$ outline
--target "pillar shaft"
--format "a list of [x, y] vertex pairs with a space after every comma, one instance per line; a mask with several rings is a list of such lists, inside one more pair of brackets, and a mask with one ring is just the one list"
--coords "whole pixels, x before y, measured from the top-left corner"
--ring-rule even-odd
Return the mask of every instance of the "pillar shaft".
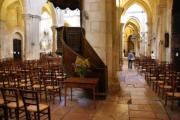
[[56, 56], [57, 44], [57, 33], [56, 26], [52, 26], [51, 28], [53, 33], [53, 38], [52, 49], [52, 53], [54, 57]]
[[1, 20], [0, 21], [0, 59], [5, 58], [6, 57], [5, 50], [5, 44], [6, 46], [5, 42], [6, 36], [6, 31], [5, 22]]
[[40, 16], [36, 15], [26, 14], [24, 14], [25, 26], [25, 59], [28, 60], [39, 59], [40, 57], [40, 52], [39, 37], [39, 30], [40, 30], [39, 28]]

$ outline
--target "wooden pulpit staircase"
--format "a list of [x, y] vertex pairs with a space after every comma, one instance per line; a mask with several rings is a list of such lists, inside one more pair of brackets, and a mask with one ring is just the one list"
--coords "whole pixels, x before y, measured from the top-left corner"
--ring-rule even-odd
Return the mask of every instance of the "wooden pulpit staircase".
[[80, 56], [84, 58], [88, 58], [88, 59], [90, 63], [90, 67], [87, 72], [86, 71], [85, 77], [95, 77], [99, 78], [99, 81], [97, 91], [97, 95], [99, 96], [103, 96], [100, 98], [105, 98], [107, 93], [107, 84], [108, 86], [107, 79], [107, 67], [100, 58], [92, 47], [88, 42], [85, 37], [85, 32], [83, 28], [77, 27], [61, 27], [57, 28], [57, 53], [62, 54], [62, 59], [64, 70], [71, 76], [77, 76], [77, 75], [74, 71], [72, 64], [73, 63], [75, 62], [77, 56]]

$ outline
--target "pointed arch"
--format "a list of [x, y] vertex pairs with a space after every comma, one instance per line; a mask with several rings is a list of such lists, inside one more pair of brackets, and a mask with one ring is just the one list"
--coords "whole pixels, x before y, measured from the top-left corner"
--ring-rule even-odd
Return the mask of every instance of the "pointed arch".
[[128, 8], [134, 4], [138, 4], [139, 5], [144, 9], [147, 14], [148, 18], [148, 22], [150, 22], [151, 24], [152, 18], [152, 8], [150, 6], [149, 2], [145, 2], [145, 0], [129, 0], [121, 4], [121, 6], [124, 10], [122, 14], [122, 17], [124, 15]]
[[53, 5], [51, 2], [46, 2], [42, 8], [41, 13], [42, 15], [43, 12], [47, 12], [51, 18], [52, 20], [53, 25], [56, 25], [57, 23], [56, 15], [54, 6]]
[[22, 14], [23, 12], [23, 8], [22, 1], [20, 0], [2, 0], [2, 2], [0, 2], [0, 18], [1, 20], [5, 20], [6, 19], [6, 15], [8, 7], [15, 3], [18, 3], [20, 6], [22, 10]]

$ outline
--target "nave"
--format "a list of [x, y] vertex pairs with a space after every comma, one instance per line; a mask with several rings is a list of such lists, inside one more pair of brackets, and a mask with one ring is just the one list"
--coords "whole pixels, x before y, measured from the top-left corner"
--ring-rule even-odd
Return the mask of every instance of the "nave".
[[[51, 98], [46, 101], [44, 93], [41, 97], [40, 102], [46, 104], [50, 106], [51, 120], [108, 120], [179, 120], [179, 111], [180, 111], [179, 107], [175, 102], [173, 112], [171, 109], [171, 104], [169, 101], [167, 106], [164, 105], [164, 100], [153, 91], [153, 87], [149, 87], [145, 80], [145, 74], [141, 72], [136, 68], [131, 69], [133, 70], [127, 68], [127, 60], [124, 61], [123, 71], [118, 72], [118, 76], [120, 84], [121, 91], [108, 93], [106, 100], [96, 100], [96, 109], [94, 108], [93, 103], [92, 97], [86, 92], [82, 89], [76, 88], [72, 90], [72, 102], [70, 99], [70, 89], [68, 89], [67, 102], [66, 106], [64, 106], [64, 88], [61, 89], [61, 102], [59, 96], [55, 96], [54, 103]], [[19, 119], [25, 120], [24, 117]]]

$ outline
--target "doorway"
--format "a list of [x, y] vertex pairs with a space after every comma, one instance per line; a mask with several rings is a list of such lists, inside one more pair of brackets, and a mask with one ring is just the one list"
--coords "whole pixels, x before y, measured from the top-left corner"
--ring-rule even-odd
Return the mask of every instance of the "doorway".
[[14, 60], [21, 60], [22, 59], [21, 56], [21, 40], [17, 39], [13, 39], [13, 56]]

